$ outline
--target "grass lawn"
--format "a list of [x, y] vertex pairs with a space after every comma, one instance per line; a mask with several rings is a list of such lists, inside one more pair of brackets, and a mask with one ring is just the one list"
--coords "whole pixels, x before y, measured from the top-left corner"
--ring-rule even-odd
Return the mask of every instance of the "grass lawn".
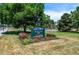
[[58, 37], [61, 38], [66, 38], [75, 40], [79, 40], [79, 32], [49, 32], [47, 33], [54, 34]]
[[16, 54], [21, 54], [19, 55], [23, 54], [21, 55], [25, 54], [29, 54], [27, 55], [31, 54], [35, 54], [42, 55], [40, 54], [48, 55], [48, 54], [52, 55], [50, 54], [54, 55], [58, 55], [65, 54], [63, 55], [75, 54], [79, 54], [79, 33], [71, 32], [49, 32], [47, 33], [54, 34], [58, 37], [56, 38], [60, 38], [58, 39], [46, 41], [35, 43], [34, 43], [27, 45], [22, 45], [19, 39], [18, 40], [18, 35], [16, 34], [17, 35], [13, 34], [6, 34], [1, 37], [0, 38], [0, 53], [1, 55], [6, 54], [11, 54], [9, 55], [13, 54], [11, 55]]

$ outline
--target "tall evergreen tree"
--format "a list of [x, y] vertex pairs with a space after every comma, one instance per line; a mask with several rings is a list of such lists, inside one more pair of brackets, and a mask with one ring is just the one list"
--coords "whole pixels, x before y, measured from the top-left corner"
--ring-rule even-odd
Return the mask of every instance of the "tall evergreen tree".
[[73, 21], [73, 27], [77, 29], [75, 30], [78, 31], [79, 27], [79, 7], [76, 7], [76, 10], [72, 11], [71, 13], [71, 17]]
[[72, 26], [72, 21], [70, 15], [71, 14], [65, 13], [64, 13], [62, 17], [61, 15], [61, 18], [58, 22], [58, 30], [61, 31], [70, 31]]

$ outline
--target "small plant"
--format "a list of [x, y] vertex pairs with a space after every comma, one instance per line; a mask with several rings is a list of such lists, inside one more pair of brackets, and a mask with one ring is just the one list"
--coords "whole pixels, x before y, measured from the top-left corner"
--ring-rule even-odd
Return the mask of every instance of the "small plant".
[[26, 39], [22, 41], [22, 44], [25, 45], [32, 43], [32, 39]]
[[45, 38], [47, 40], [49, 40], [56, 39], [56, 35], [51, 34], [47, 34]]
[[56, 35], [50, 34], [45, 35], [48, 37], [56, 37]]
[[33, 42], [38, 42], [42, 39], [40, 37], [34, 37]]

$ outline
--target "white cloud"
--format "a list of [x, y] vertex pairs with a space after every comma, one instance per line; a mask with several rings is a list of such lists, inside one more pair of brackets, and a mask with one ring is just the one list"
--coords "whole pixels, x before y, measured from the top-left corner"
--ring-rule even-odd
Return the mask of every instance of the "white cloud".
[[47, 10], [44, 12], [47, 16], [48, 14], [52, 20], [53, 19], [55, 21], [59, 20], [64, 13], [70, 13], [70, 11], [57, 11]]
[[54, 6], [56, 5], [52, 4], [54, 5], [50, 4], [47, 6], [45, 6], [50, 8], [46, 8], [44, 12], [46, 14], [50, 16], [50, 18], [56, 21], [59, 20], [64, 13], [70, 13], [70, 12], [75, 10], [78, 5], [79, 7], [79, 3], [74, 3], [76, 4], [71, 3], [73, 4], [61, 4]]

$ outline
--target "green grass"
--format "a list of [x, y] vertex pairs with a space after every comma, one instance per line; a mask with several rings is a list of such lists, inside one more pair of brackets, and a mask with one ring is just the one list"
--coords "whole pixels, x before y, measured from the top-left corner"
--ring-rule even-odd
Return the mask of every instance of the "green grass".
[[49, 32], [47, 33], [53, 34], [60, 38], [66, 38], [75, 39], [79, 39], [79, 32]]

